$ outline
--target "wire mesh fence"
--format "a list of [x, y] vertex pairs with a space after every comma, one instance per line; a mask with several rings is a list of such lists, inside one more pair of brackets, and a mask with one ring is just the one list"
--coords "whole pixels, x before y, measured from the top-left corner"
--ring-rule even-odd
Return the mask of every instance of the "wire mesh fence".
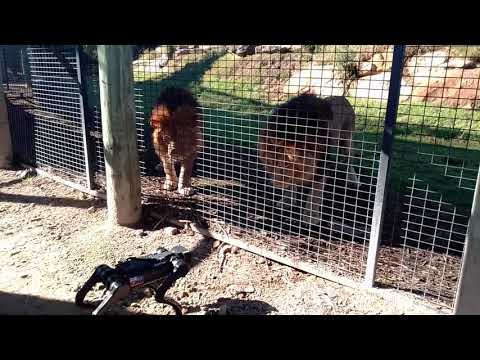
[[432, 46], [425, 49], [417, 56], [406, 58], [403, 75], [409, 95], [399, 105], [390, 185], [391, 195], [389, 210], [394, 214], [386, 224], [384, 237], [402, 248], [401, 255], [391, 256], [391, 252], [386, 247], [382, 249], [385, 256], [381, 259], [382, 267], [388, 269], [379, 277], [380, 281], [415, 293], [451, 307], [455, 297], [475, 184], [480, 162], [479, 143], [479, 132], [478, 89], [480, 77], [477, 46]]
[[32, 92], [35, 111], [35, 119], [34, 128], [36, 165], [66, 178], [71, 181], [83, 184], [90, 189], [88, 154], [86, 144], [86, 135], [83, 99], [81, 93], [80, 60], [77, 46], [29, 46], [28, 51], [32, 85]]
[[[357, 279], [364, 276], [384, 119], [380, 115], [386, 107], [389, 79], [384, 74], [353, 88], [356, 71], [355, 62], [368, 50], [361, 47], [333, 46], [317, 50], [302, 46], [279, 47], [265, 46], [161, 46], [144, 50], [133, 65], [137, 89], [143, 92], [144, 119], [147, 123], [155, 101], [166, 88], [172, 86], [190, 89], [199, 102], [202, 119], [203, 145], [196, 161], [195, 178], [197, 209], [212, 228], [277, 253], [312, 263], [327, 271]], [[162, 186], [156, 181], [144, 186], [145, 192], [159, 193]], [[160, 163], [151, 146], [151, 168]], [[336, 130], [328, 131], [329, 122]], [[328, 100], [318, 101], [318, 95]], [[384, 49], [389, 56], [392, 49]], [[384, 64], [391, 63], [391, 56]]]
[[[385, 45], [140, 45], [135, 47], [133, 67], [137, 133], [144, 202], [174, 209], [177, 216], [201, 221], [212, 230], [287, 258], [308, 263], [323, 272], [358, 281], [365, 277], [374, 208], [382, 147], [393, 60], [393, 46]], [[377, 267], [378, 284], [407, 290], [451, 307], [454, 301], [479, 159], [478, 148], [478, 95], [480, 46], [406, 46], [400, 92], [387, 196], [383, 209], [385, 217]], [[31, 47], [28, 54], [37, 116], [35, 143], [40, 165], [47, 164], [70, 174], [85, 176], [88, 159], [85, 141], [93, 137], [93, 151], [88, 157], [98, 187], [104, 187], [104, 166], [96, 46], [82, 46], [81, 77], [84, 91], [48, 48]], [[192, 168], [194, 194], [187, 198], [174, 191], [172, 169], [162, 161], [175, 155], [183, 166], [177, 166], [178, 181], [183, 182], [192, 156], [178, 156], [183, 151], [196, 156]], [[196, 151], [187, 150], [193, 133], [178, 125], [179, 136], [159, 127], [159, 118], [172, 116], [181, 125], [185, 115], [198, 119], [200, 140]], [[159, 133], [178, 137], [177, 148], [161, 147]], [[80, 62], [69, 47], [61, 50], [71, 67], [78, 70]], [[188, 102], [186, 94], [172, 100], [167, 94], [173, 88], [189, 91], [195, 100]], [[81, 99], [86, 103], [82, 119]]]
[[[196, 169], [197, 209], [216, 231], [272, 250], [287, 257], [308, 261], [328, 271], [358, 280], [364, 276], [369, 240], [392, 63], [393, 46], [160, 46], [142, 51], [134, 64], [136, 87], [144, 93], [145, 122], [156, 98], [168, 85], [189, 88], [199, 101], [203, 124], [203, 146], [198, 156]], [[452, 307], [459, 274], [469, 210], [478, 166], [477, 142], [478, 138], [478, 62], [477, 47], [435, 46], [408, 46], [405, 55], [390, 180], [385, 208], [386, 213], [378, 269], [378, 282], [426, 296]], [[313, 94], [330, 100], [330, 107], [337, 119], [345, 120], [353, 108], [355, 121], [335, 133], [323, 131], [319, 120], [314, 126], [310, 120], [322, 118], [328, 122], [329, 116], [315, 114], [288, 102], [303, 94]], [[160, 189], [160, 184], [153, 182], [143, 188], [153, 194]], [[317, 130], [314, 137], [308, 137], [308, 129], [313, 127]], [[328, 151], [319, 150], [319, 142], [328, 144]]]

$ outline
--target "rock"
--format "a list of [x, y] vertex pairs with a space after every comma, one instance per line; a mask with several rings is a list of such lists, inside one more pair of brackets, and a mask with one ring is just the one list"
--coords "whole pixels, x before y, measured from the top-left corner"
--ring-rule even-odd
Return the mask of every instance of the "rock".
[[199, 45], [197, 49], [201, 51], [217, 51], [221, 52], [221, 51], [225, 50], [225, 46], [219, 45]]
[[88, 208], [87, 211], [89, 213], [93, 213], [95, 211], [95, 207], [93, 206], [92, 206]]
[[32, 177], [36, 175], [36, 171], [33, 169], [27, 169], [20, 171], [16, 172], [17, 177], [23, 180], [24, 179], [29, 178], [27, 177]]
[[252, 55], [255, 53], [255, 45], [241, 45], [237, 47], [235, 51], [236, 55], [243, 57], [245, 56]]
[[477, 63], [474, 61], [470, 59], [460, 58], [450, 58], [446, 64], [447, 69], [448, 68], [458, 68], [469, 69], [473, 69], [477, 67]]
[[[404, 74], [411, 77], [428, 77], [433, 75], [431, 71], [443, 71], [444, 75], [446, 69], [449, 56], [448, 52], [442, 50], [438, 50], [440, 51], [429, 52], [422, 55], [412, 57], [405, 65], [404, 70]], [[437, 76], [442, 76], [440, 72]]]
[[207, 312], [204, 310], [200, 310], [200, 311], [188, 313], [188, 315], [207, 315]]
[[261, 45], [255, 47], [255, 54], [262, 53], [282, 53], [291, 51], [292, 45]]
[[170, 236], [176, 235], [178, 233], [178, 229], [174, 227], [167, 227], [163, 229], [165, 230], [164, 231], [165, 235]]
[[470, 69], [452, 68], [454, 69], [447, 69], [444, 76], [439, 76], [419, 78], [414, 78], [413, 90], [412, 95], [412, 100], [428, 102], [432, 104], [450, 107], [459, 107], [469, 109], [477, 109], [480, 105], [480, 94], [478, 94], [478, 90], [480, 78], [480, 68]]
[[166, 66], [169, 60], [168, 58], [168, 54], [164, 53], [162, 53], [154, 59], [142, 60], [137, 60], [133, 62], [133, 64], [135, 71], [140, 72], [157, 72], [161, 71], [164, 66]]
[[327, 295], [329, 299], [334, 299], [338, 297], [337, 292], [335, 289], [329, 289], [326, 291], [326, 295]]
[[380, 49], [379, 46], [371, 45], [363, 45], [359, 51], [358, 58], [359, 56], [359, 61], [364, 62], [371, 60], [375, 52], [379, 52], [384, 51], [384, 49]]
[[342, 96], [344, 93], [344, 88], [343, 81], [337, 78], [333, 65], [325, 65], [311, 64], [311, 67], [295, 72], [283, 89], [284, 93], [293, 94], [299, 94], [308, 91], [323, 97], [334, 96]]
[[259, 258], [255, 261], [259, 264], [264, 264], [266, 262], [265, 258], [261, 257]]
[[[387, 100], [388, 98], [391, 72], [384, 72], [379, 74], [365, 77], [359, 79], [353, 84], [349, 91], [349, 95], [359, 98], [382, 100]], [[401, 95], [400, 100], [404, 101], [412, 95], [412, 86], [410, 85], [402, 78], [400, 94]]]
[[226, 47], [225, 45], [225, 50], [228, 52], [235, 53], [237, 48], [237, 46], [233, 45], [227, 45]]
[[212, 245], [213, 250], [214, 249], [218, 248], [221, 244], [221, 241], [217, 240], [215, 240]]
[[431, 67], [437, 67], [448, 62], [449, 57], [449, 53], [445, 50], [437, 50], [437, 51], [425, 53], [425, 54], [412, 58], [412, 60], [416, 66]]
[[366, 62], [361, 62], [358, 69], [358, 73], [359, 77], [362, 77], [372, 75], [378, 73], [376, 65], [374, 63], [369, 61], [364, 61]]
[[187, 48], [178, 48], [177, 50], [176, 48], [175, 55], [181, 55], [188, 54], [193, 52], [193, 49]]
[[385, 60], [382, 54], [381, 53], [378, 53], [374, 54], [371, 61], [375, 68], [379, 70], [379, 71], [383, 71], [384, 69], [385, 64]]
[[377, 72], [381, 72], [390, 70], [391, 68], [393, 57], [393, 47], [388, 47], [381, 52], [377, 52], [372, 56], [370, 61], [375, 67]]
[[30, 276], [28, 275], [30, 274], [24, 274], [20, 276], [22, 277], [20, 278], [24, 279]]
[[250, 293], [254, 293], [255, 292], [255, 288], [253, 286], [249, 286], [245, 288], [244, 287], [243, 292], [248, 294]]

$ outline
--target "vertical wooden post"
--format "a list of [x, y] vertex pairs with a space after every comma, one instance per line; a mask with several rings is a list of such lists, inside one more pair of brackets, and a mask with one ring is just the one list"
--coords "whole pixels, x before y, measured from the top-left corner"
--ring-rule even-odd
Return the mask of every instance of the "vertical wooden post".
[[480, 315], [480, 166], [479, 168], [471, 213], [467, 233], [461, 274], [457, 292], [454, 314], [458, 315]]
[[0, 72], [0, 168], [6, 169], [11, 168], [13, 158], [11, 137], [8, 119], [8, 116], [6, 100], [3, 89], [2, 75]]
[[130, 46], [98, 45], [99, 76], [103, 139], [105, 158], [108, 216], [109, 221], [114, 224], [127, 226], [136, 224], [141, 218], [141, 196], [140, 173], [138, 161], [135, 114], [132, 62], [132, 50]]

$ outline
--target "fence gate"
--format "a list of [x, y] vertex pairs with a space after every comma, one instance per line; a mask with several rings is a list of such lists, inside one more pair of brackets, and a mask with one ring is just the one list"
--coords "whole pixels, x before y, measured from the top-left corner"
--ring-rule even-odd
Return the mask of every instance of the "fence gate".
[[88, 189], [92, 189], [92, 173], [89, 160], [90, 153], [88, 143], [82, 84], [80, 69], [80, 56], [78, 46], [29, 46], [28, 51], [28, 60], [30, 67], [33, 101], [35, 109], [34, 138], [34, 147], [37, 166], [65, 179], [81, 185]]

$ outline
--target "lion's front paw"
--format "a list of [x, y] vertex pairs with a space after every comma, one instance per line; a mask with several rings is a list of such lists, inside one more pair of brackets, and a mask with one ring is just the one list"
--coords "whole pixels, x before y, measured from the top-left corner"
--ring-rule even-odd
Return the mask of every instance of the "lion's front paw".
[[169, 191], [175, 190], [177, 188], [177, 184], [176, 182], [169, 179], [167, 179], [163, 185], [163, 189]]
[[193, 194], [194, 190], [193, 188], [188, 186], [189, 187], [179, 187], [178, 189], [178, 193], [183, 196], [189, 196]]

